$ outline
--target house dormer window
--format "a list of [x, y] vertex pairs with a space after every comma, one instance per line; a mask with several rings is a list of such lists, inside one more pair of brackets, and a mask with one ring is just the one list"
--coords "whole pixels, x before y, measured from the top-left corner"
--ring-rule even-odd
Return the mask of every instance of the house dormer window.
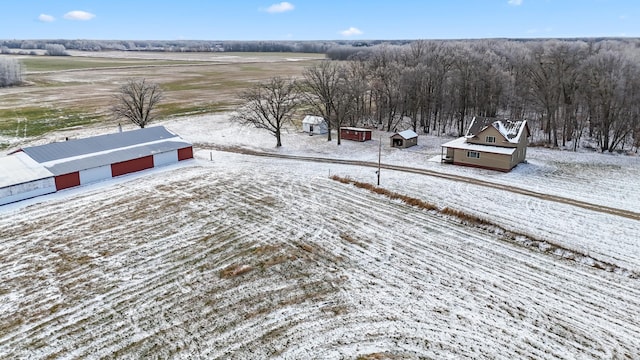
[[496, 140], [495, 136], [486, 136], [485, 141], [487, 143], [495, 143], [496, 141]]

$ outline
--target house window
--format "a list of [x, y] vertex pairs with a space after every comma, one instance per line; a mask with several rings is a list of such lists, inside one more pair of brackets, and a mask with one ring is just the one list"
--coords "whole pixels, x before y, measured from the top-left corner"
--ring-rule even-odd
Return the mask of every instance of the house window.
[[496, 140], [495, 136], [486, 136], [486, 140], [485, 138], [486, 143], [495, 143], [496, 141]]
[[480, 153], [476, 151], [467, 151], [467, 157], [470, 158], [475, 158], [479, 159], [480, 157]]

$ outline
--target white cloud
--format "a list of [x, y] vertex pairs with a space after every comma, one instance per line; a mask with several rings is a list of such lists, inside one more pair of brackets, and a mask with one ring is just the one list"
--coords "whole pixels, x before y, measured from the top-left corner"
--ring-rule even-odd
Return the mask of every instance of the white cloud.
[[349, 36], [364, 34], [363, 33], [360, 29], [354, 27], [350, 27], [349, 29], [341, 31], [340, 33], [344, 36], [348, 37]]
[[53, 16], [45, 14], [41, 14], [38, 16], [38, 20], [42, 22], [52, 22], [56, 19]]
[[71, 11], [65, 14], [64, 18], [68, 20], [80, 20], [85, 21], [93, 19], [96, 16], [93, 14], [88, 12], [76, 10], [77, 11]]
[[274, 4], [268, 7], [265, 11], [269, 13], [280, 13], [284, 12], [291, 11], [294, 9], [294, 5], [288, 2], [282, 2], [280, 3]]
[[514, 6], [518, 6], [522, 5], [523, 1], [524, 0], [509, 0], [508, 3], [510, 5]]

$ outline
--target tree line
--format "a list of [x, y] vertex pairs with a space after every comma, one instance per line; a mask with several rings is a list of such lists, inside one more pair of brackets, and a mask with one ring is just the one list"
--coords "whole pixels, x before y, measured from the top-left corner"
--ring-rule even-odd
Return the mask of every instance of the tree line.
[[383, 41], [379, 40], [365, 41], [343, 40], [279, 41], [226, 41], [204, 40], [95, 40], [77, 39], [73, 40], [65, 39], [34, 39], [32, 40], [0, 40], [0, 47], [13, 52], [29, 53], [36, 50], [43, 50], [49, 45], [61, 45], [67, 50], [90, 51], [151, 51], [174, 52], [284, 52], [311, 53], [326, 53], [334, 47], [359, 47], [374, 46], [383, 43], [398, 45], [408, 43], [408, 40], [397, 40]]
[[[534, 142], [554, 147], [570, 147], [576, 150], [581, 143], [605, 151], [628, 150], [640, 146], [640, 84], [639, 43], [620, 41], [545, 40], [541, 41], [480, 40], [476, 41], [430, 41], [422, 40], [399, 46], [386, 44], [367, 48], [339, 49], [345, 61], [326, 60], [308, 67], [300, 80], [273, 80], [256, 86], [267, 91], [241, 94], [245, 104], [272, 104], [274, 93], [295, 92], [295, 101], [303, 111], [324, 117], [328, 121], [329, 129], [344, 126], [376, 126], [387, 131], [398, 131], [408, 128], [426, 134], [463, 136], [473, 116], [481, 116], [528, 120], [531, 130], [537, 137]], [[250, 123], [263, 122], [270, 116], [269, 109], [288, 110], [279, 103], [252, 117], [241, 110], [235, 119]], [[290, 96], [278, 96], [280, 100], [293, 101]], [[282, 114], [278, 113], [275, 125], [281, 124]]]
[[339, 87], [347, 98], [345, 104], [354, 108], [343, 110], [344, 117], [338, 113], [328, 114], [336, 126], [346, 123], [373, 123], [391, 132], [408, 121], [415, 132], [463, 136], [473, 116], [482, 116], [529, 120], [530, 128], [540, 137], [535, 141], [554, 147], [572, 147], [575, 151], [582, 141], [589, 146], [593, 142], [601, 152], [637, 148], [640, 144], [640, 43], [614, 40], [601, 41], [563, 40], [528, 41], [494, 40], [472, 41], [416, 41], [404, 46], [382, 46], [360, 49], [336, 49], [329, 53], [348, 60], [334, 66]]

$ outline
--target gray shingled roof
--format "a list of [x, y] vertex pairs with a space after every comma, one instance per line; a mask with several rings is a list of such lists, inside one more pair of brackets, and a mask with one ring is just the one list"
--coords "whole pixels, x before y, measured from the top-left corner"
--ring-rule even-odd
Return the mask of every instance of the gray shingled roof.
[[96, 136], [80, 139], [73, 139], [68, 141], [23, 148], [22, 150], [37, 162], [41, 163], [99, 152], [113, 150], [125, 147], [166, 139], [175, 138], [177, 135], [170, 133], [165, 127], [159, 126], [128, 131]]
[[469, 137], [474, 136], [493, 123], [497, 119], [486, 117], [477, 116], [475, 117], [474, 117], [467, 131], [466, 136]]
[[474, 117], [467, 131], [466, 136], [467, 138], [474, 137], [488, 127], [492, 126], [498, 130], [508, 142], [517, 142], [522, 132], [522, 128], [527, 125], [525, 120], [502, 120], [494, 118], [476, 116], [478, 117]]

